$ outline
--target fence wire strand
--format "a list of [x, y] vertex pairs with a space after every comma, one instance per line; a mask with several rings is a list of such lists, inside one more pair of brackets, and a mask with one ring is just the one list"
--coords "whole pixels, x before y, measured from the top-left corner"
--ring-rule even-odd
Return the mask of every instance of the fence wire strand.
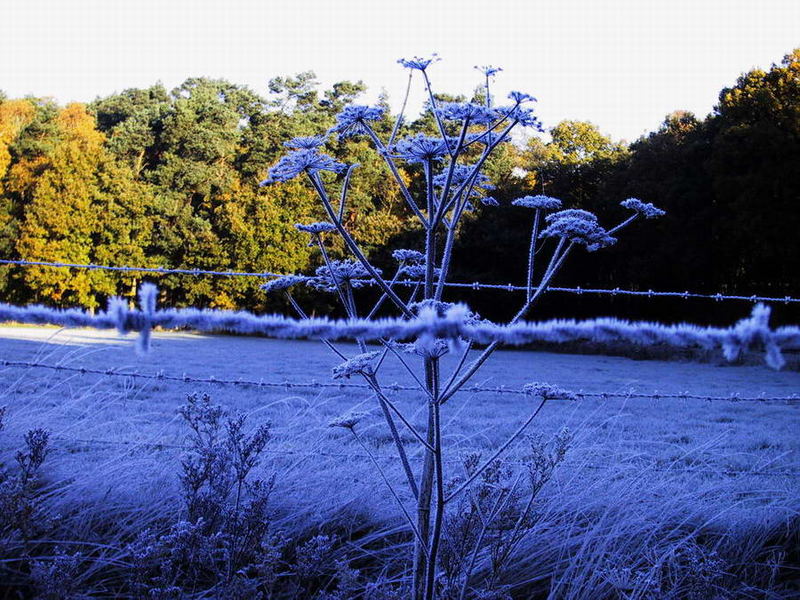
[[[738, 301], [784, 303], [800, 303], [800, 298], [787, 295], [782, 297], [776, 296], [711, 293], [703, 293], [688, 291], [666, 291], [599, 288], [559, 287], [552, 286], [547, 289], [553, 292], [596, 295], [647, 297], [667, 297], [689, 299], [709, 299], [717, 301]], [[264, 278], [280, 277], [284, 274], [268, 272], [223, 271], [199, 269], [185, 269], [158, 267], [137, 267], [58, 262], [0, 259], [0, 265], [8, 265], [27, 267], [73, 268], [122, 272], [149, 273], [160, 275], [176, 274], [194, 276], [245, 277]], [[479, 290], [492, 290], [512, 292], [526, 292], [528, 287], [511, 284], [494, 284], [479, 282], [446, 282], [445, 287]], [[417, 285], [416, 281], [401, 280], [394, 283], [398, 285]], [[359, 282], [370, 285], [375, 283], [370, 280], [359, 280]]]
[[[203, 377], [169, 375], [162, 371], [154, 373], [145, 373], [125, 371], [114, 369], [96, 369], [35, 362], [4, 360], [0, 360], [0, 366], [18, 368], [34, 368], [89, 375], [175, 382], [186, 384], [201, 384], [227, 386], [239, 386], [248, 388], [295, 389], [359, 389], [372, 392], [372, 387], [366, 384], [345, 382], [293, 381], [273, 381]], [[698, 395], [687, 392], [671, 393], [645, 393], [629, 390], [613, 392], [588, 392], [578, 391], [573, 394], [580, 399], [589, 399], [604, 400], [613, 398], [667, 400], [689, 400], [770, 403], [800, 403], [800, 395], [781, 396], [769, 396], [763, 392], [755, 396], [741, 396], [734, 394], [727, 396]], [[466, 385], [462, 388], [461, 393], [509, 394], [522, 396], [531, 395], [529, 391], [503, 386]], [[395, 392], [406, 391], [421, 393], [418, 387], [393, 383], [381, 387], [385, 391]]]

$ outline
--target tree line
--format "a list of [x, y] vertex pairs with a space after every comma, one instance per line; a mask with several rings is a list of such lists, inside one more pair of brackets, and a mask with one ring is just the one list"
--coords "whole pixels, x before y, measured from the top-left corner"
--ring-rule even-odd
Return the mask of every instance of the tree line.
[[[270, 79], [266, 96], [225, 80], [191, 78], [170, 92], [160, 85], [113, 94], [90, 103], [61, 106], [47, 98], [8, 99], [0, 92], [0, 258], [158, 267], [288, 273], [310, 271], [320, 260], [293, 224], [324, 219], [311, 191], [298, 180], [259, 188], [267, 170], [285, 151], [282, 141], [298, 136], [319, 134], [334, 124], [334, 116], [366, 90], [362, 82], [340, 82], [322, 91], [312, 72]], [[567, 207], [590, 209], [610, 224], [623, 215], [618, 202], [633, 195], [667, 210], [667, 217], [638, 228], [609, 250], [577, 258], [559, 283], [566, 285], [756, 293], [780, 296], [800, 293], [800, 48], [766, 71], [752, 70], [721, 91], [713, 112], [704, 119], [680, 110], [668, 115], [659, 129], [629, 144], [610, 139], [591, 123], [566, 120], [551, 128], [548, 142], [534, 136], [523, 144], [507, 144], [485, 167], [500, 207], [478, 206], [460, 234], [453, 274], [457, 281], [521, 282], [529, 232], [528, 216], [510, 203], [521, 195], [542, 193], [560, 198]], [[347, 225], [378, 265], [389, 261], [385, 246], [415, 248], [420, 241], [397, 190], [384, 172], [381, 158], [364, 139], [332, 140], [327, 151], [340, 161], [361, 164], [352, 180]], [[0, 295], [4, 301], [101, 308], [109, 295], [131, 296], [143, 275], [134, 273], [1, 266]], [[252, 278], [158, 276], [156, 280], [167, 305], [277, 310]], [[503, 311], [502, 303], [467, 293], [464, 298], [491, 317]], [[607, 305], [584, 298], [558, 304], [564, 310], [592, 313]], [[401, 124], [401, 135], [419, 132], [437, 133], [428, 116]], [[394, 124], [390, 119], [377, 124], [379, 134], [388, 139]], [[420, 175], [411, 167], [404, 173], [412, 190]]]

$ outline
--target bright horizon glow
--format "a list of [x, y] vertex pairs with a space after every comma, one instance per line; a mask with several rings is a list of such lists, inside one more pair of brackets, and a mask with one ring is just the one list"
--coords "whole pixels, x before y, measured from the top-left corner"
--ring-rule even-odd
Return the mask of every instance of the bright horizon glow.
[[[403, 5], [375, 0], [232, 0], [212, 2], [201, 0], [30, 0], [11, 2], [0, 25], [0, 49], [4, 58], [0, 78], [0, 88], [10, 96], [53, 96], [58, 102], [87, 101], [132, 87], [147, 87], [160, 81], [170, 90], [189, 77], [224, 78], [267, 96], [267, 80], [312, 69], [325, 89], [338, 80], [364, 81], [370, 89], [362, 101], [371, 103], [384, 88], [395, 111], [400, 108], [407, 76], [395, 60], [438, 53], [443, 60], [429, 68], [435, 91], [469, 95], [482, 78], [472, 66], [489, 64], [502, 67], [492, 90], [500, 103], [511, 89], [530, 93], [539, 99], [537, 113], [547, 128], [564, 119], [590, 120], [615, 139], [632, 140], [658, 127], [668, 113], [682, 108], [703, 117], [710, 112], [722, 87], [733, 85], [739, 75], [756, 67], [767, 69], [800, 44], [800, 3], [795, 0], [540, 0], [495, 0], [491, 3], [460, 0], [407, 0]], [[423, 99], [421, 84], [417, 78], [409, 115], [416, 115]]]

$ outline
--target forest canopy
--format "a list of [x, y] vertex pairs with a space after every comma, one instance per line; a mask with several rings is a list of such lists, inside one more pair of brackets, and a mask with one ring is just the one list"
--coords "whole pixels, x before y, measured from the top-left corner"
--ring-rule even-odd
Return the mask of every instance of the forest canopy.
[[[171, 91], [158, 84], [146, 89], [130, 89], [84, 104], [59, 105], [47, 98], [9, 98], [0, 92], [0, 258], [116, 265], [283, 273], [308, 272], [320, 261], [293, 224], [320, 220], [323, 216], [309, 188], [297, 180], [264, 187], [257, 185], [285, 150], [283, 140], [319, 134], [334, 125], [336, 114], [366, 91], [362, 82], [341, 81], [322, 91], [312, 71], [269, 80], [266, 95], [224, 80], [192, 78]], [[565, 206], [591, 210], [610, 222], [620, 216], [619, 202], [633, 195], [667, 210], [667, 217], [639, 228], [604, 256], [578, 261], [565, 272], [564, 281], [608, 287], [797, 295], [800, 286], [800, 48], [766, 71], [752, 70], [721, 91], [713, 112], [704, 118], [679, 110], [667, 115], [659, 129], [631, 143], [611, 139], [592, 123], [568, 120], [553, 125], [548, 136], [508, 145], [485, 166], [499, 207], [478, 206], [459, 236], [459, 251], [470, 259], [454, 263], [455, 280], [520, 283], [525, 271], [505, 256], [524, 256], [529, 230], [511, 201], [526, 194], [543, 193], [562, 199]], [[341, 162], [361, 164], [353, 178], [345, 222], [378, 264], [389, 257], [383, 246], [412, 247], [421, 242], [396, 188], [384, 174], [381, 158], [364, 139], [329, 140], [328, 152]], [[110, 295], [131, 296], [143, 275], [92, 270], [0, 266], [0, 297], [11, 302], [39, 302], [62, 306], [102, 307]], [[277, 310], [258, 289], [258, 278], [158, 276], [163, 301], [169, 305]], [[401, 135], [436, 131], [428, 117], [402, 123]], [[388, 138], [394, 124], [393, 116], [377, 123], [378, 135]], [[412, 190], [420, 178], [412, 165], [403, 174]], [[378, 99], [388, 113], [388, 98]]]

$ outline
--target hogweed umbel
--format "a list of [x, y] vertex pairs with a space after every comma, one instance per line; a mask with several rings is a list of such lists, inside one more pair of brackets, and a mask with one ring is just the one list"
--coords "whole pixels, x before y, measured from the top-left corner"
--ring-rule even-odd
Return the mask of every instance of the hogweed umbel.
[[[427, 70], [439, 57], [399, 59], [399, 63], [409, 70], [409, 87], [414, 76], [422, 77], [436, 131], [419, 133], [397, 140], [403, 118], [402, 110], [388, 139], [382, 140], [372, 125], [387, 116], [384, 107], [346, 105], [326, 135], [338, 134], [339, 139], [364, 135], [373, 145], [424, 233], [424, 248], [395, 250], [396, 269], [386, 276], [372, 264], [345, 222], [343, 211], [353, 170], [318, 151], [327, 137], [296, 138], [286, 145], [295, 149], [270, 170], [270, 184], [303, 175], [317, 194], [328, 220], [324, 223], [297, 226], [312, 236], [324, 261], [313, 277], [289, 276], [264, 285], [266, 292], [284, 291], [301, 319], [307, 315], [292, 297], [289, 288], [302, 283], [336, 294], [351, 322], [364, 314], [371, 319], [382, 305], [394, 306], [403, 319], [437, 325], [437, 336], [425, 333], [411, 344], [398, 344], [390, 338], [378, 338], [381, 349], [368, 351], [365, 339], [357, 339], [359, 352], [352, 357], [329, 341], [325, 342], [342, 362], [331, 372], [334, 378], [362, 377], [373, 390], [403, 466], [417, 514], [412, 518], [403, 499], [376, 461], [376, 467], [400, 506], [414, 535], [413, 599], [432, 600], [440, 595], [439, 559], [446, 505], [470, 486], [520, 436], [550, 398], [572, 398], [571, 392], [543, 384], [530, 384], [529, 393], [540, 401], [520, 428], [482, 465], [476, 465], [471, 475], [455, 489], [445, 490], [445, 466], [443, 458], [442, 408], [471, 378], [501, 344], [495, 339], [470, 363], [471, 342], [461, 339], [459, 332], [468, 322], [478, 329], [484, 324], [465, 307], [450, 305], [442, 300], [449, 275], [455, 239], [466, 212], [474, 211], [473, 199], [492, 207], [500, 204], [486, 193], [494, 188], [482, 170], [489, 156], [520, 127], [541, 128], [532, 108], [533, 95], [517, 91], [508, 94], [512, 104], [494, 107], [489, 84], [502, 69], [492, 66], [476, 67], [484, 77], [483, 102], [441, 102], [435, 96]], [[547, 289], [570, 253], [579, 245], [592, 252], [615, 243], [613, 235], [640, 215], [648, 219], [664, 213], [650, 204], [629, 198], [622, 204], [635, 214], [611, 229], [601, 226], [596, 216], [583, 210], [561, 210], [561, 200], [541, 195], [518, 198], [512, 204], [534, 210], [528, 259], [526, 297], [509, 325], [518, 324]], [[418, 428], [384, 395], [380, 380], [381, 366], [391, 354], [416, 381], [427, 402], [426, 428]], [[425, 454], [422, 466], [414, 473], [398, 431], [401, 426], [408, 429]], [[350, 259], [332, 260], [320, 235], [336, 232], [343, 240]], [[361, 313], [353, 293], [367, 281], [377, 286], [381, 297]], [[347, 173], [337, 211], [328, 188], [330, 183], [319, 176], [321, 172]], [[423, 183], [413, 194], [401, 172], [411, 167], [422, 171]], [[369, 452], [356, 430], [357, 418], [346, 416], [331, 424], [348, 429]], [[551, 237], [556, 239], [542, 268], [533, 261]], [[458, 358], [455, 368], [445, 374], [440, 357], [454, 352]], [[419, 356], [424, 366], [418, 373], [407, 357]]]

